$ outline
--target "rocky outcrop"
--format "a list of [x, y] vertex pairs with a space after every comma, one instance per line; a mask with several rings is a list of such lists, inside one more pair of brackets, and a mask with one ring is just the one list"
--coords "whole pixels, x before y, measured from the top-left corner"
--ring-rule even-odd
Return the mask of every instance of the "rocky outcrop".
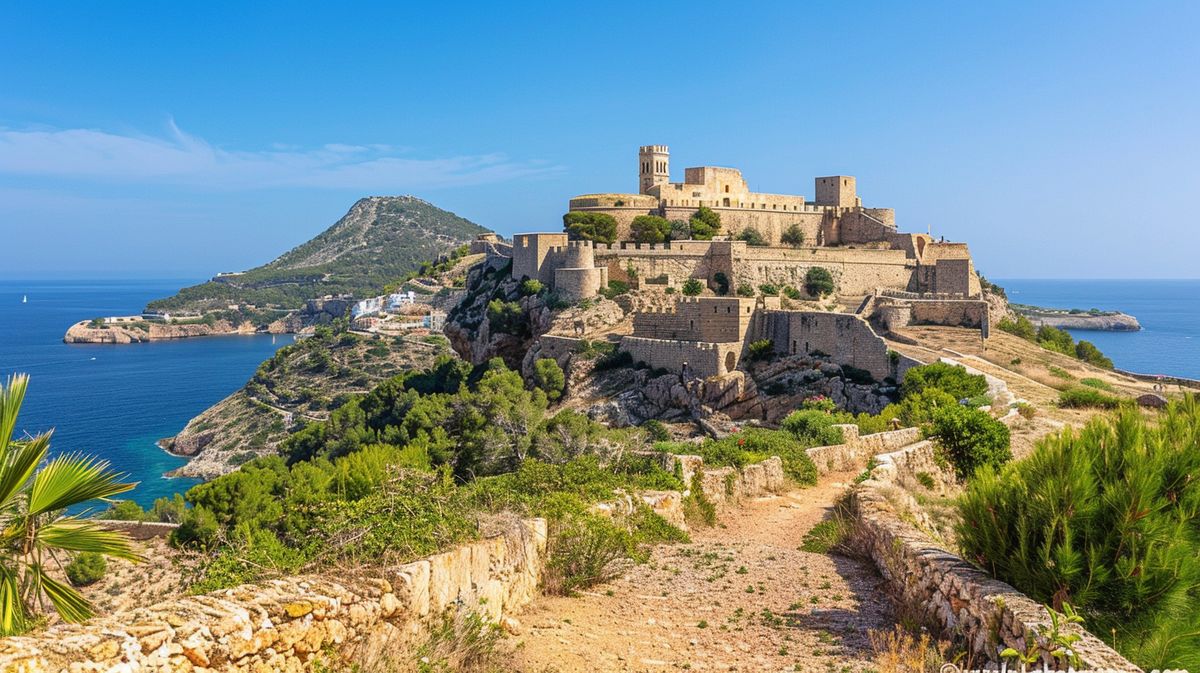
[[1014, 307], [1014, 311], [1026, 317], [1036, 326], [1046, 325], [1061, 329], [1107, 331], [1139, 331], [1142, 327], [1134, 316], [1118, 312], [1094, 313], [1061, 311], [1023, 306]]
[[516, 523], [505, 533], [402, 565], [361, 574], [293, 577], [174, 600], [81, 624], [56, 625], [37, 635], [0, 639], [0, 671], [30, 673], [102, 671], [216, 671], [243, 672], [312, 670], [320, 660], [324, 670], [350, 670], [352, 658], [410, 650], [431, 624], [447, 615], [472, 613], [496, 624], [534, 599], [544, 564], [547, 532], [545, 519], [531, 519]]
[[265, 333], [278, 334], [297, 332], [302, 324], [299, 318], [293, 314], [260, 327], [248, 321], [235, 325], [226, 320], [217, 320], [210, 323], [180, 324], [153, 322], [147, 321], [99, 326], [93, 326], [92, 321], [82, 321], [71, 326], [67, 331], [63, 339], [65, 343], [112, 344], [125, 344], [206, 336]]

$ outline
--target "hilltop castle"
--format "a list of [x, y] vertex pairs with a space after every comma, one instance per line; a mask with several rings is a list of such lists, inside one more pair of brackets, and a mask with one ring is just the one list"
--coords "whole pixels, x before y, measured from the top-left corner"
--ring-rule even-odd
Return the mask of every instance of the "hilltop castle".
[[[615, 243], [570, 240], [568, 233], [516, 234], [512, 247], [512, 277], [537, 279], [562, 298], [573, 302], [595, 296], [612, 281], [673, 294], [691, 279], [702, 282], [706, 296], [680, 300], [673, 311], [635, 315], [633, 333], [622, 339], [622, 348], [649, 365], [706, 377], [734, 370], [748, 341], [770, 338], [778, 354], [821, 352], [882, 378], [898, 374], [883, 342], [866, 322], [869, 318], [890, 327], [917, 322], [973, 326], [987, 332], [987, 308], [967, 245], [935, 240], [927, 234], [898, 232], [893, 208], [864, 208], [853, 176], [818, 177], [815, 181], [815, 199], [809, 203], [804, 196], [752, 192], [737, 168], [687, 167], [683, 183], [669, 182], [669, 148], [659, 144], [639, 148], [639, 194], [587, 194], [570, 199], [568, 212], [603, 213], [617, 222]], [[630, 241], [633, 219], [648, 215], [687, 222], [703, 206], [720, 215], [721, 228], [713, 240], [675, 240], [654, 244]], [[855, 314], [782, 310], [779, 290], [802, 291], [809, 270], [818, 267], [830, 272], [840, 304], [860, 307]]]

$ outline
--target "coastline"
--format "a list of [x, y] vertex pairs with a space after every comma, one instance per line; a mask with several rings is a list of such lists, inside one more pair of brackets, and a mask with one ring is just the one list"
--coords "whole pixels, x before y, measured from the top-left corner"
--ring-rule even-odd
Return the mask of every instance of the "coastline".
[[199, 337], [266, 334], [279, 335], [298, 333], [302, 325], [298, 315], [290, 314], [283, 318], [264, 325], [257, 325], [248, 321], [236, 325], [226, 320], [218, 320], [208, 323], [181, 324], [135, 321], [98, 326], [91, 320], [80, 321], [70, 326], [64, 334], [62, 341], [68, 344], [100, 344], [117, 345]]
[[1029, 319], [1034, 325], [1039, 327], [1044, 325], [1061, 329], [1118, 332], [1139, 332], [1142, 328], [1136, 317], [1119, 311], [1108, 311], [1104, 312], [1055, 309], [1021, 304], [1009, 303], [1012, 311]]

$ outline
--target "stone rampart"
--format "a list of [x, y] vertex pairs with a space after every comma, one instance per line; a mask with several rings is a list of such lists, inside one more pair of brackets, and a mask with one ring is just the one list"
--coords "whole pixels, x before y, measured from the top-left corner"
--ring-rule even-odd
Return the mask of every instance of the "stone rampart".
[[[664, 470], [678, 475], [688, 489], [680, 494], [678, 519], [682, 522], [682, 500], [688, 496], [694, 476], [699, 476], [698, 482], [706, 499], [718, 507], [734, 505], [740, 498], [761, 496], [782, 491], [786, 483], [782, 460], [776, 455], [764, 461], [739, 468], [726, 466], [706, 469], [702, 456], [650, 451], [640, 451], [635, 454], [657, 460]], [[671, 522], [675, 514], [669, 510], [665, 513], [654, 506], [663, 500], [660, 491], [642, 495], [643, 500]], [[646, 500], [648, 495], [654, 501]]]
[[311, 670], [318, 658], [325, 658], [329, 670], [345, 669], [349, 658], [413, 645], [430, 623], [453, 610], [475, 613], [493, 623], [534, 599], [544, 564], [547, 531], [545, 519], [531, 519], [515, 523], [507, 532], [416, 561], [356, 577], [324, 575], [282, 579], [174, 600], [77, 625], [56, 625], [37, 635], [0, 639], [0, 673], [21, 673], [107, 671], [219, 671], [242, 672]]
[[822, 353], [831, 357], [834, 363], [851, 366], [868, 372], [877, 381], [893, 378], [899, 381], [909, 365], [903, 358], [890, 356], [886, 344], [862, 317], [852, 314], [805, 311], [765, 311], [760, 330], [751, 339], [771, 339], [776, 353], [787, 355]]
[[672, 340], [627, 336], [622, 338], [620, 349], [630, 353], [635, 363], [643, 363], [653, 369], [664, 369], [687, 376], [704, 378], [725, 374], [736, 369], [743, 349], [742, 342], [719, 343]]
[[[936, 625], [944, 634], [958, 637], [971, 650], [974, 660], [998, 669], [1000, 650], [1009, 647], [1025, 652], [1028, 640], [1050, 625], [1043, 607], [1009, 585], [995, 579], [932, 541], [912, 524], [912, 513], [921, 511], [912, 496], [896, 485], [900, 480], [920, 472], [939, 473], [930, 442], [922, 441], [893, 452], [877, 455], [871, 478], [855, 487], [851, 501], [856, 522], [852, 529], [851, 545], [873, 560], [894, 597], [931, 625]], [[1074, 647], [1082, 660], [1082, 669], [1129, 671], [1140, 670], [1097, 637], [1074, 624], [1065, 629], [1083, 637]], [[1045, 661], [1052, 664], [1048, 654], [1043, 655]], [[1044, 639], [1038, 642], [1048, 651]]]

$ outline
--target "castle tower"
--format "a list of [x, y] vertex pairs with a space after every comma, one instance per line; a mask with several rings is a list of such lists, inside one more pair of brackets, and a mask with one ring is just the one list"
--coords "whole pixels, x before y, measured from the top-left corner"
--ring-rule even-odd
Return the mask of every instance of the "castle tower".
[[861, 205], [856, 193], [856, 179], [852, 176], [828, 176], [815, 178], [815, 193], [814, 204], [822, 206], [833, 206], [845, 208], [849, 208]]
[[649, 146], [641, 146], [639, 150], [639, 189], [641, 194], [648, 194], [650, 189], [654, 186], [669, 183], [669, 148], [665, 145], [651, 145]]

